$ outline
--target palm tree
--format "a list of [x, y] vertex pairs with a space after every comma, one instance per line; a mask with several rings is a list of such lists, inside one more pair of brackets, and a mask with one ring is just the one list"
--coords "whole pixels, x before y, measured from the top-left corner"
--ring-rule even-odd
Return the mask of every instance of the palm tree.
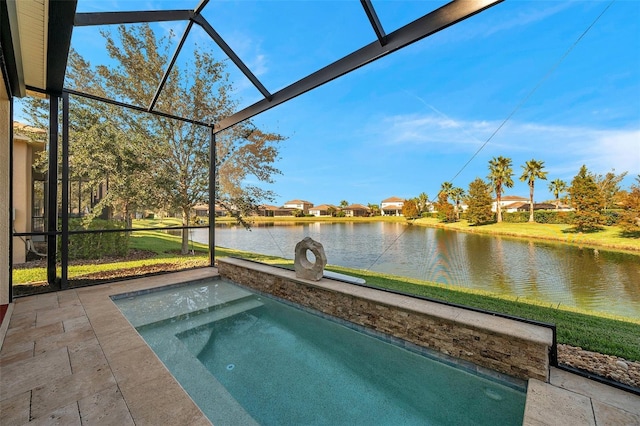
[[496, 195], [496, 201], [497, 221], [498, 223], [502, 222], [501, 203], [502, 192], [505, 187], [510, 188], [513, 186], [513, 182], [512, 178], [513, 172], [512, 167], [512, 159], [500, 156], [489, 161], [489, 173], [488, 178]]
[[423, 192], [419, 194], [418, 199], [418, 209], [420, 214], [421, 214], [428, 211], [429, 200], [428, 195], [424, 192]]
[[440, 189], [439, 194], [442, 193], [444, 193], [449, 197], [453, 188], [453, 186], [451, 182], [443, 182]]
[[463, 189], [459, 187], [455, 187], [450, 190], [450, 195], [453, 200], [455, 204], [455, 206], [456, 220], [460, 220], [460, 204], [461, 200], [466, 196], [464, 189]]
[[529, 205], [530, 209], [529, 223], [534, 222], [534, 203], [533, 199], [534, 195], [534, 185], [535, 179], [539, 179], [546, 180], [547, 172], [543, 170], [545, 162], [533, 159], [528, 161], [522, 166], [523, 172], [520, 177], [520, 181], [527, 181], [529, 186], [530, 194], [530, 202]]
[[559, 210], [559, 200], [560, 194], [565, 193], [567, 189], [567, 185], [566, 182], [560, 179], [554, 179], [554, 180], [550, 182], [548, 189], [553, 193], [556, 201], [556, 210]]

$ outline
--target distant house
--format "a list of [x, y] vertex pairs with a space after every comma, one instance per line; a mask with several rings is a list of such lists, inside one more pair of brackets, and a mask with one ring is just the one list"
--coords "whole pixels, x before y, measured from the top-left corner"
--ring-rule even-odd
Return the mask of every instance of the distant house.
[[292, 208], [279, 207], [271, 205], [265, 205], [259, 205], [255, 214], [258, 216], [268, 217], [285, 216], [292, 216], [296, 209]]
[[342, 209], [347, 217], [364, 217], [370, 215], [370, 208], [361, 204], [353, 204]]
[[380, 207], [381, 215], [384, 216], [402, 216], [402, 208], [405, 200], [401, 198], [393, 196], [381, 201]]
[[259, 205], [253, 213], [256, 216], [271, 217], [275, 216], [274, 211], [278, 209], [276, 206], [263, 204], [264, 205]]
[[[547, 203], [534, 203], [533, 205], [533, 209], [534, 211], [539, 210], [555, 210], [556, 207], [555, 204]], [[530, 204], [528, 203], [522, 203], [522, 205], [518, 207], [517, 206], [517, 211], [524, 211], [526, 212], [530, 211]]]
[[209, 208], [208, 204], [197, 204], [193, 207], [193, 211], [196, 217], [203, 217], [208, 216], [209, 212]]
[[316, 206], [309, 208], [309, 214], [313, 215], [317, 217], [330, 216], [332, 211], [335, 212], [339, 210], [336, 206], [329, 204], [321, 204], [323, 205]]
[[502, 205], [502, 211], [510, 213], [518, 211], [523, 205], [527, 205], [528, 207], [528, 203], [522, 201], [518, 201], [518, 202], [509, 203], [509, 204]]
[[309, 209], [314, 206], [314, 204], [310, 202], [304, 200], [300, 200], [296, 199], [297, 200], [293, 200], [286, 202], [283, 206], [283, 208], [288, 209], [294, 209], [301, 210], [305, 215], [309, 213]]
[[[529, 201], [529, 198], [517, 196], [502, 196], [501, 199], [500, 205], [501, 207], [501, 211], [506, 206], [514, 203], [523, 202], [525, 203]], [[494, 199], [493, 203], [492, 204], [492, 211], [497, 211], [497, 199]]]

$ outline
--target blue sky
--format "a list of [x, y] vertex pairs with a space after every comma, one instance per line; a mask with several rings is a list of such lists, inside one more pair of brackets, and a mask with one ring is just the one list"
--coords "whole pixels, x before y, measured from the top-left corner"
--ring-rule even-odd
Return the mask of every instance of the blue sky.
[[[488, 160], [500, 155], [512, 158], [515, 184], [506, 194], [528, 196], [528, 186], [518, 180], [525, 160], [544, 160], [549, 179], [561, 178], [569, 183], [583, 163], [594, 173], [629, 171], [622, 185], [627, 188], [640, 172], [640, 1], [506, 1], [469, 19], [266, 112], [253, 120], [259, 127], [289, 137], [281, 146], [278, 167], [282, 172], [272, 185], [261, 185], [277, 193], [276, 205], [298, 197], [315, 203], [377, 203], [390, 196], [413, 197], [425, 191], [433, 200], [443, 180], [465, 189], [475, 177], [486, 177]], [[326, 1], [214, 1], [207, 6], [203, 14], [272, 93], [376, 39], [358, 0]], [[446, 2], [432, 1], [372, 0], [383, 26], [389, 33]], [[194, 8], [198, 1], [79, 1], [78, 12], [156, 9]], [[72, 45], [94, 64], [107, 63], [103, 41], [94, 27], [75, 30]], [[234, 68], [229, 68], [242, 107], [259, 100], [259, 93]], [[191, 33], [184, 51], [196, 44], [222, 54], [199, 27]], [[164, 23], [153, 27], [160, 32], [183, 32], [183, 23]], [[552, 198], [543, 180], [536, 184], [536, 202]]]

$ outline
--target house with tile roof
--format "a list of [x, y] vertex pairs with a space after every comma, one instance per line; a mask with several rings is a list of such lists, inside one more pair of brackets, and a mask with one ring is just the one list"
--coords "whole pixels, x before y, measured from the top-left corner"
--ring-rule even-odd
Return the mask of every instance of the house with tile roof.
[[[530, 199], [527, 197], [513, 196], [509, 196], [505, 195], [501, 197], [500, 205], [502, 210], [503, 209], [510, 204], [519, 203], [527, 203]], [[497, 199], [494, 199], [493, 203], [492, 204], [492, 211], [497, 211]]]
[[309, 213], [309, 209], [314, 206], [314, 204], [308, 201], [296, 199], [295, 200], [291, 200], [284, 203], [283, 208], [294, 209], [301, 210], [305, 215]]
[[317, 217], [325, 217], [332, 216], [332, 212], [334, 213], [338, 211], [338, 207], [331, 204], [323, 204], [309, 208], [309, 214], [313, 215]]
[[402, 198], [393, 196], [388, 198], [381, 201], [380, 207], [380, 211], [382, 216], [402, 216], [402, 208], [405, 200]]
[[361, 204], [352, 204], [342, 209], [346, 217], [365, 217], [370, 215], [370, 208]]

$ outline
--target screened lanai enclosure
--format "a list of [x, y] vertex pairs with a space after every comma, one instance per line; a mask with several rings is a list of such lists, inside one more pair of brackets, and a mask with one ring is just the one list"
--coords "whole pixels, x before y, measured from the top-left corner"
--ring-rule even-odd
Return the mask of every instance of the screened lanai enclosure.
[[[90, 2], [58, 0], [39, 2], [0, 0], [3, 84], [9, 100], [10, 143], [9, 204], [11, 212], [9, 238], [9, 299], [17, 295], [54, 290], [151, 273], [215, 265], [215, 216], [254, 214], [271, 195], [268, 189], [246, 183], [248, 175], [267, 184], [277, 171], [277, 151], [273, 145], [287, 137], [253, 123], [253, 117], [472, 16], [500, 2], [491, 0], [424, 2], [422, 16], [411, 16], [390, 2], [371, 0], [331, 3], [333, 20], [317, 19], [314, 9], [328, 7], [322, 2], [299, 4], [273, 1], [259, 9], [233, 2], [192, 1], [189, 8], [175, 9], [191, 2], [161, 2], [162, 10], [104, 10], [105, 5]], [[276, 44], [283, 38], [294, 39], [301, 26], [311, 35], [297, 52], [279, 52], [284, 56], [267, 71], [257, 61], [249, 59], [239, 24], [235, 30], [234, 21], [270, 28], [262, 42]], [[190, 260], [174, 263], [170, 257], [154, 256], [144, 269], [127, 265], [127, 260], [144, 258], [162, 243], [162, 235], [182, 236], [182, 244], [172, 255], [188, 256]], [[282, 73], [292, 56], [308, 55], [295, 73]], [[340, 45], [324, 45], [323, 34], [341, 32]], [[36, 123], [13, 123], [17, 106]], [[208, 233], [208, 246], [193, 243], [193, 232]], [[121, 262], [116, 275], [98, 265]], [[141, 236], [147, 246], [132, 245], [130, 241]], [[90, 274], [81, 266], [89, 262], [94, 265]], [[134, 9], [141, 3], [126, 1], [126, 7]], [[328, 109], [335, 99], [322, 99]], [[295, 29], [280, 23], [296, 21]]]

